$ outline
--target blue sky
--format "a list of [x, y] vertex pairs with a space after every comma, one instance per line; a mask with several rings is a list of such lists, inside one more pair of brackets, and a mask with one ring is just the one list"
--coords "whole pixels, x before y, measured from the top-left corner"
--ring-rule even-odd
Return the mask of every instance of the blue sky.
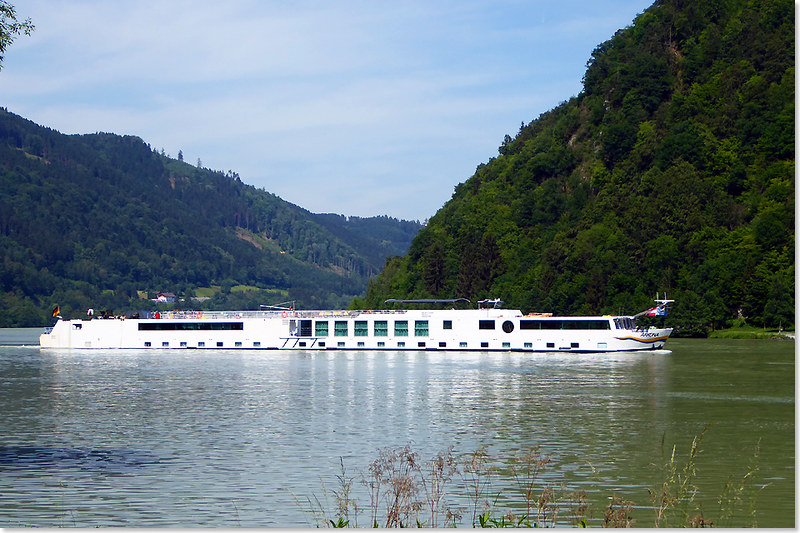
[[650, 5], [653, 0], [527, 0], [470, 1], [392, 0], [373, 1], [147, 0], [132, 2], [96, 0], [28, 0], [15, 2], [19, 19], [30, 17], [37, 28], [31, 37], [19, 37], [7, 51], [0, 76], [0, 105], [24, 117], [67, 134], [103, 131], [137, 136], [175, 158], [181, 150], [187, 162], [216, 170], [237, 172], [244, 181], [312, 211], [364, 216], [385, 214], [402, 219], [428, 219], [451, 197], [454, 187], [470, 177], [478, 165], [495, 156], [505, 134], [514, 136], [521, 126], [579, 92], [590, 52]]

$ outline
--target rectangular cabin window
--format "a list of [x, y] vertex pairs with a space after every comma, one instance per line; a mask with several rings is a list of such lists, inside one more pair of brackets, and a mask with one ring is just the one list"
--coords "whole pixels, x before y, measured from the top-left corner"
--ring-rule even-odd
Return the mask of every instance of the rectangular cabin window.
[[243, 322], [180, 322], [160, 321], [158, 322], [140, 322], [138, 325], [138, 331], [182, 331], [201, 330], [206, 331], [211, 330], [215, 331], [226, 330], [243, 330]]
[[562, 320], [562, 329], [579, 330], [599, 330], [610, 329], [610, 325], [608, 320], [586, 320], [572, 319], [570, 320]]
[[205, 342], [201, 341], [199, 342], [198, 343], [198, 347], [201, 348], [205, 347]]
[[479, 323], [479, 329], [484, 330], [494, 330], [495, 328], [495, 321], [493, 320], [480, 320]]
[[546, 330], [558, 330], [562, 329], [560, 320], [544, 320], [539, 322], [539, 329]]
[[525, 330], [607, 330], [611, 329], [609, 320], [595, 319], [582, 319], [530, 320], [524, 319], [520, 321], [520, 329]]
[[467, 348], [468, 346], [467, 342], [459, 342], [459, 347], [462, 348]]
[[385, 347], [385, 342], [381, 341], [380, 340], [377, 344], [378, 347], [381, 348]]
[[631, 330], [635, 329], [635, 325], [632, 319], [626, 317], [621, 318], [615, 318], [614, 321], [617, 329], [622, 329]]
[[452, 330], [452, 320], [444, 320], [443, 323], [443, 329], [446, 330]]
[[384, 337], [388, 336], [388, 321], [374, 321], [374, 336], [379, 337]]
[[367, 321], [355, 321], [354, 326], [354, 336], [361, 336], [363, 337], [368, 336], [368, 325]]
[[394, 326], [394, 336], [408, 336], [408, 321], [395, 321]]
[[415, 336], [419, 337], [420, 336], [428, 336], [429, 333], [428, 322], [427, 320], [416, 320], [415, 323]]
[[336, 336], [348, 336], [348, 325], [347, 321], [335, 321], [334, 334]]
[[315, 321], [315, 337], [327, 337], [329, 329], [328, 328], [328, 321]]
[[260, 347], [262, 342], [256, 341], [254, 342], [253, 343], [253, 347], [256, 348]]
[[300, 320], [299, 323], [300, 324], [299, 331], [299, 336], [304, 337], [312, 337], [312, 320]]

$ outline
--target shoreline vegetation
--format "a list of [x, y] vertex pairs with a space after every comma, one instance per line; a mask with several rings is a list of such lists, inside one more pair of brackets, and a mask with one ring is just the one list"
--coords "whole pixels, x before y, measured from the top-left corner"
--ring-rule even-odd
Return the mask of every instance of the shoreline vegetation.
[[[363, 470], [352, 476], [340, 457], [340, 473], [336, 477], [335, 489], [324, 485], [321, 498], [314, 495], [302, 501], [295, 496], [298, 505], [313, 517], [315, 527], [373, 527], [377, 528], [408, 527], [511, 527], [757, 527], [756, 506], [760, 493], [770, 484], [761, 484], [755, 479], [759, 469], [759, 443], [754, 444], [754, 452], [743, 472], [731, 473], [718, 494], [701, 494], [696, 484], [699, 474], [697, 464], [703, 437], [712, 424], [707, 424], [687, 447], [667, 446], [662, 435], [660, 459], [653, 465], [655, 482], [647, 489], [649, 501], [634, 502], [613, 492], [607, 498], [608, 504], [602, 509], [593, 508], [586, 490], [600, 494], [591, 487], [574, 488], [556, 478], [548, 469], [554, 460], [539, 448], [518, 451], [516, 455], [505, 462], [489, 455], [485, 447], [462, 455], [456, 455], [453, 446], [426, 460], [410, 444], [378, 450], [378, 457]], [[369, 501], [359, 501], [355, 495], [358, 485]]]
[[729, 327], [728, 328], [711, 331], [708, 334], [708, 338], [728, 339], [757, 339], [780, 340], [795, 340], [795, 330], [788, 331], [780, 329], [770, 328], [761, 328], [745, 325]]

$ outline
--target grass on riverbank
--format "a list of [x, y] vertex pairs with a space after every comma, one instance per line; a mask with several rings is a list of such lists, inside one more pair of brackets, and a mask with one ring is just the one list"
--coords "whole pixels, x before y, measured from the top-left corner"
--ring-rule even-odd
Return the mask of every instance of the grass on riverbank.
[[795, 336], [795, 332], [775, 329], [766, 329], [743, 325], [743, 326], [717, 330], [709, 332], [709, 338], [732, 339], [767, 339], [794, 340]]

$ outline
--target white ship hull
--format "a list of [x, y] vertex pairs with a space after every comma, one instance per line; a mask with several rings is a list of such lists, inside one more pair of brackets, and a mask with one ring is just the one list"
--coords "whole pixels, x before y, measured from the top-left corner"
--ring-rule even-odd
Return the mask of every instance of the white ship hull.
[[315, 311], [168, 312], [156, 318], [109, 318], [86, 320], [60, 320], [40, 338], [40, 347], [64, 349], [237, 349], [260, 350], [419, 350], [533, 352], [607, 352], [653, 350], [664, 347], [672, 329], [637, 329], [631, 317], [598, 316], [576, 317], [557, 317], [537, 315], [523, 315], [520, 311], [501, 309], [477, 309], [473, 310]]

